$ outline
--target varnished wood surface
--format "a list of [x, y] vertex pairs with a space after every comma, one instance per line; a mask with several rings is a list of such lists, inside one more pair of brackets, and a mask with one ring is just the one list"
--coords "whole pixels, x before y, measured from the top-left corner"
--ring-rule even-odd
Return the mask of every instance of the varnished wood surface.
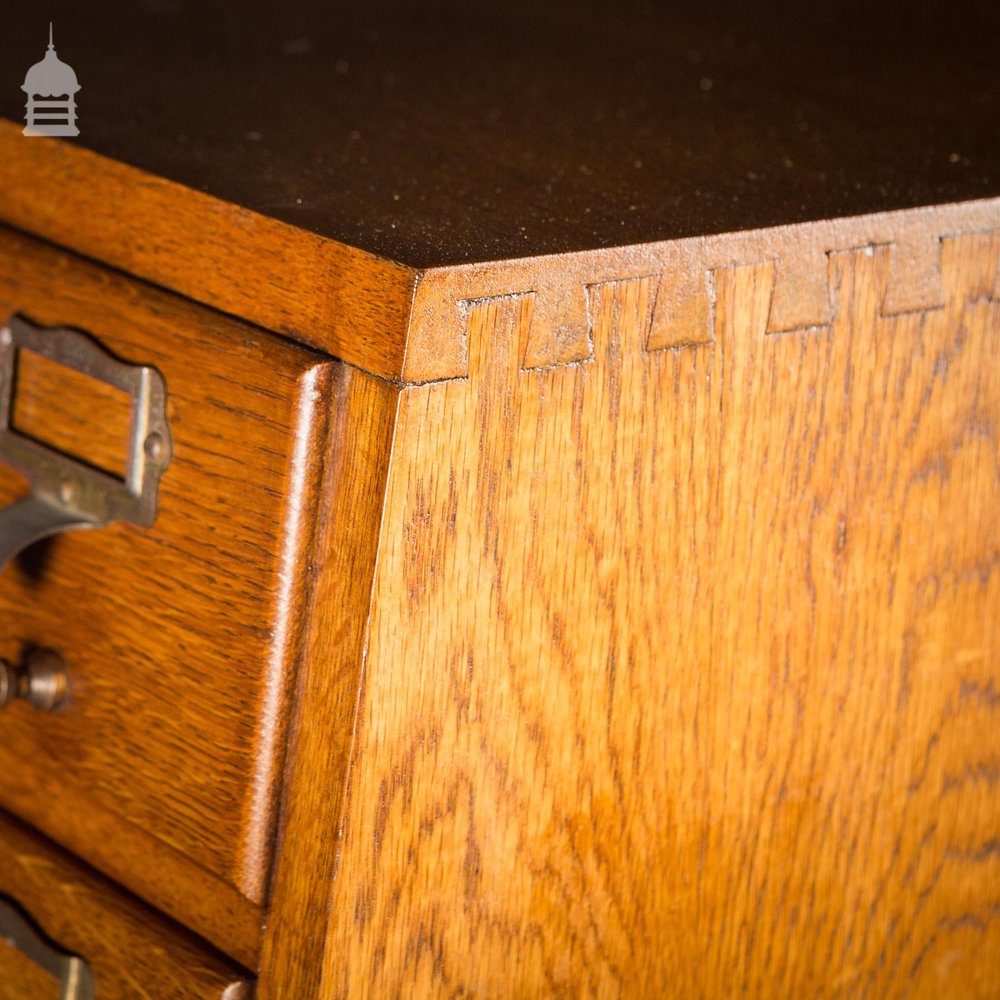
[[[0, 847], [4, 851], [0, 870], [0, 894], [14, 900], [61, 950], [83, 957], [92, 968], [96, 1000], [250, 1000], [250, 976], [202, 944], [189, 933], [177, 927], [8, 815], [0, 813]], [[61, 995], [55, 979], [0, 942], [0, 999], [5, 1000], [55, 1000]]]
[[[996, 137], [998, 93], [994, 62], [1000, 18], [988, 0], [882, 0], [804, 6], [801, 2], [602, 0], [431, 0], [427, 2], [323, 0], [173, 0], [169, 3], [50, 1], [43, 12], [33, 0], [6, 0], [0, 87], [0, 115], [23, 122], [25, 70], [43, 56], [49, 18], [54, 20], [57, 50], [79, 75], [79, 145], [313, 233], [419, 267], [618, 246], [1000, 195], [1000, 145]], [[128, 214], [136, 208], [128, 196], [107, 202], [103, 215]]]
[[367, 370], [395, 379], [400, 375], [414, 274], [405, 268], [281, 222], [57, 140], [38, 138], [26, 141], [19, 126], [0, 120], [0, 220], [214, 307], [322, 349]]
[[126, 476], [129, 445], [131, 399], [128, 393], [28, 350], [20, 350], [17, 355], [12, 420], [15, 430], [122, 479]]
[[[319, 356], [8, 231], [0, 234], [0, 315], [20, 311], [37, 324], [81, 327], [124, 360], [156, 366], [166, 379], [174, 458], [161, 483], [158, 519], [150, 529], [123, 523], [63, 536], [35, 549], [0, 575], [1, 654], [16, 661], [30, 645], [56, 648], [69, 665], [73, 695], [65, 710], [46, 716], [19, 702], [0, 712], [0, 803], [251, 967], [256, 959], [284, 743], [285, 696], [299, 657], [300, 593], [308, 569], [309, 517], [317, 504], [312, 470], [326, 424], [320, 413], [329, 365]], [[25, 484], [8, 468], [0, 471], [0, 504], [25, 495]], [[84, 422], [63, 429], [71, 446], [89, 429]], [[61, 414], [36, 413], [40, 424]]]
[[719, 268], [774, 261], [774, 283], [766, 321], [767, 332], [774, 333], [827, 325], [833, 313], [826, 274], [828, 253], [844, 248], [877, 245], [888, 248], [888, 271], [880, 307], [887, 315], [937, 307], [942, 303], [941, 239], [948, 234], [1000, 229], [1000, 198], [810, 223], [604, 250], [430, 270], [420, 275], [413, 302], [403, 374], [406, 383], [465, 377], [468, 373], [467, 318], [477, 301], [505, 296], [529, 297], [533, 304], [521, 347], [520, 366], [527, 369], [579, 363], [593, 356], [590, 298], [594, 286], [643, 278], [649, 283], [650, 311], [641, 337], [645, 348], [652, 350], [707, 343], [713, 339], [713, 289], [709, 275]]
[[339, 847], [337, 832], [340, 823], [367, 637], [373, 575], [398, 398], [397, 387], [345, 367], [337, 368], [330, 397], [330, 449], [325, 461], [322, 517], [317, 519], [308, 617], [304, 627], [303, 664], [298, 681], [282, 813], [260, 971], [259, 1000], [319, 997], [324, 953], [328, 935], [330, 883], [335, 876]]
[[830, 323], [810, 330], [768, 332], [775, 266], [770, 260], [712, 270], [712, 341], [655, 350], [645, 344], [653, 302], [650, 278], [605, 282], [589, 289], [593, 357], [580, 362], [524, 371], [522, 361], [534, 300], [528, 294], [471, 303], [467, 315], [468, 377], [401, 391], [346, 805], [339, 837], [321, 996], [652, 996], [995, 997], [1000, 960], [1000, 803], [998, 771], [1000, 436], [1000, 236], [981, 233], [942, 241], [941, 306], [893, 316], [883, 313], [890, 250], [876, 246], [829, 254]]

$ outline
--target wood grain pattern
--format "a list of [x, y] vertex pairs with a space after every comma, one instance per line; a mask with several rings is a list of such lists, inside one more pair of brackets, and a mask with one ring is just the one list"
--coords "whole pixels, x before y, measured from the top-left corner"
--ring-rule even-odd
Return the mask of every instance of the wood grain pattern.
[[275, 869], [260, 971], [260, 998], [318, 997], [329, 921], [329, 886], [334, 877], [339, 845], [336, 831], [339, 826], [367, 637], [373, 575], [399, 389], [390, 384], [345, 367], [337, 370], [330, 399], [331, 415], [330, 450], [325, 462], [323, 514], [317, 525], [315, 549], [311, 562], [312, 584], [300, 672]]
[[[255, 964], [283, 753], [286, 692], [299, 657], [299, 590], [308, 570], [309, 514], [316, 506], [314, 464], [327, 428], [320, 409], [330, 365], [327, 359], [12, 233], [0, 233], [0, 315], [21, 311], [38, 324], [82, 327], [123, 359], [158, 367], [166, 379], [174, 458], [161, 483], [159, 518], [149, 530], [126, 524], [61, 536], [0, 576], [1, 654], [17, 661], [30, 644], [61, 650], [71, 671], [73, 698], [66, 710], [46, 717], [19, 703], [0, 713], [0, 802], [93, 864], [205, 936], [247, 966]], [[8, 469], [0, 471], [0, 504], [24, 495], [24, 484]], [[72, 445], [87, 428], [66, 429]]]
[[428, 270], [420, 275], [414, 299], [403, 374], [408, 383], [464, 377], [468, 374], [466, 326], [470, 307], [483, 299], [523, 295], [532, 298], [532, 317], [521, 347], [520, 366], [530, 370], [592, 359], [590, 288], [611, 282], [646, 279], [652, 302], [640, 337], [650, 351], [711, 342], [714, 335], [712, 272], [718, 268], [775, 261], [775, 284], [765, 324], [769, 333], [825, 327], [833, 316], [826, 275], [828, 255], [840, 249], [878, 244], [892, 248], [880, 311], [885, 315], [937, 308], [942, 302], [941, 239], [955, 233], [1000, 229], [1000, 198], [981, 201], [735, 232], [605, 250]]
[[[166, 287], [198, 301], [319, 348], [363, 368], [391, 378], [399, 376], [414, 277], [410, 269], [242, 208], [60, 141], [40, 138], [25, 142], [19, 125], [0, 119], [0, 220]], [[108, 211], [108, 206], [129, 206], [127, 211]]]
[[17, 352], [12, 424], [17, 431], [123, 479], [126, 475], [129, 446], [131, 399], [128, 393], [23, 348]]
[[[94, 977], [95, 995], [100, 1000], [249, 1000], [251, 993], [250, 976], [210, 950], [188, 932], [177, 927], [6, 814], [0, 813], [0, 843], [5, 857], [0, 869], [0, 894], [14, 900], [58, 947], [87, 959]], [[0, 997], [4, 1000], [55, 1000], [60, 995], [53, 976], [42, 973], [0, 942]]]
[[592, 289], [592, 360], [537, 370], [521, 370], [534, 302], [527, 296], [471, 304], [468, 327], [468, 378], [402, 390], [376, 574], [372, 617], [323, 974], [322, 996], [927, 996], [995, 997], [1000, 955], [1000, 741], [997, 714], [1000, 679], [1000, 367], [1000, 238], [986, 233], [942, 241], [940, 307], [890, 317], [882, 314], [891, 258], [881, 246], [829, 255], [830, 323], [808, 332], [768, 334], [776, 265], [726, 266], [709, 275], [715, 303], [713, 343], [651, 352], [644, 345], [654, 303], [649, 279], [610, 282]]

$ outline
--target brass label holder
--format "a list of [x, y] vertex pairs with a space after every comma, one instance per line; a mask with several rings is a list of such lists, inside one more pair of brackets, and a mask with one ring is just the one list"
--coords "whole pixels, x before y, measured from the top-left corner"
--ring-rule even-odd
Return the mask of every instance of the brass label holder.
[[[25, 547], [40, 539], [68, 530], [102, 527], [114, 521], [126, 521], [149, 527], [156, 519], [159, 482], [171, 459], [172, 445], [166, 413], [166, 385], [162, 376], [155, 368], [121, 362], [85, 333], [65, 328], [40, 328], [19, 316], [12, 316], [0, 330], [0, 459], [26, 476], [32, 485], [31, 495], [0, 511], [0, 571]], [[131, 396], [131, 413], [128, 456], [124, 480], [117, 478], [17, 431], [12, 424], [17, 353], [22, 348], [117, 388]]]

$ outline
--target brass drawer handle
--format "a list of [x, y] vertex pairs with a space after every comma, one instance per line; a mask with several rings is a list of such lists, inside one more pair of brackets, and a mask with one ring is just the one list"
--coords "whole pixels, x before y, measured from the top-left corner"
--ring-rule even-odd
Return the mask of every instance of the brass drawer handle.
[[[159, 482], [171, 459], [171, 440], [166, 413], [166, 387], [162, 375], [152, 367], [128, 364], [115, 358], [86, 334], [65, 328], [40, 329], [20, 316], [12, 316], [0, 330], [0, 458], [26, 476], [33, 486], [30, 496], [0, 511], [0, 570], [25, 547], [42, 538], [68, 530], [101, 527], [119, 519], [146, 526], [156, 521]], [[22, 348], [128, 393], [131, 400], [129, 447], [125, 478], [121, 480], [17, 431], [12, 424], [17, 354]]]
[[69, 683], [68, 673], [64, 660], [54, 650], [36, 649], [29, 653], [21, 668], [0, 657], [0, 710], [18, 697], [40, 711], [53, 711], [64, 703], [68, 695]]
[[8, 899], [0, 898], [0, 936], [8, 945], [17, 949], [29, 959], [58, 979], [61, 985], [61, 1000], [94, 1000], [95, 995], [93, 975], [87, 962], [80, 958], [62, 951], [47, 940], [22, 911], [19, 907]]

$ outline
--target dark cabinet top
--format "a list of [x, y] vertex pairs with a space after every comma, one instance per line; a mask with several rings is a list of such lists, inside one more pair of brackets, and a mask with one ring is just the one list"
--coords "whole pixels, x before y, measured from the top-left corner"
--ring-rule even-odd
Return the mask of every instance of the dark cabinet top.
[[338, 241], [419, 267], [632, 244], [1000, 194], [1000, 87], [997, 82], [995, 3], [682, 4], [663, 2], [458, 2], [454, 0], [224, 3], [217, 0], [144, 0], [138, 3], [13, 0], [0, 15], [0, 115], [16, 121], [24, 116], [24, 73], [45, 54], [51, 16], [56, 50], [79, 78], [77, 144]]

